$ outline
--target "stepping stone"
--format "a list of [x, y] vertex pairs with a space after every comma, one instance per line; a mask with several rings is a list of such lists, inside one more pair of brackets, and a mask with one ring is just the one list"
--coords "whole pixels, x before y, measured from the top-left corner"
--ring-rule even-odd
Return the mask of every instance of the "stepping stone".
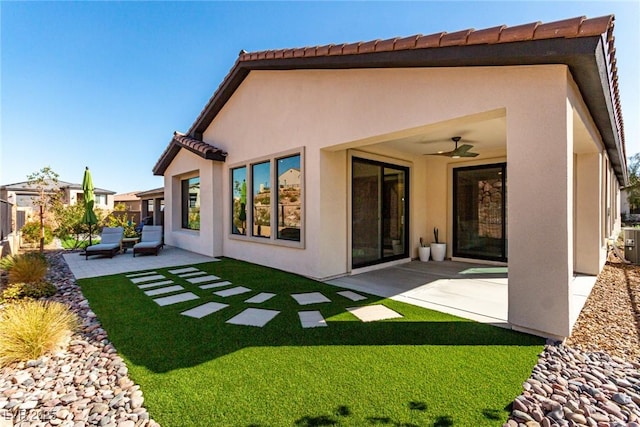
[[195, 272], [180, 274], [178, 275], [179, 277], [184, 278], [203, 275], [208, 273], [200, 271], [199, 271]]
[[179, 274], [191, 272], [199, 271], [197, 268], [193, 267], [184, 267], [186, 268], [181, 268], [167, 271], [169, 272], [169, 273], [177, 275]]
[[365, 300], [368, 298], [361, 295], [351, 291], [343, 291], [339, 292], [336, 292], [340, 295], [351, 300], [352, 301], [358, 301]]
[[184, 290], [183, 286], [177, 285], [175, 286], [164, 287], [157, 289], [143, 292], [148, 296], [153, 296], [160, 295], [173, 292]]
[[324, 327], [328, 326], [320, 311], [300, 311], [298, 313], [302, 327], [303, 328], [309, 328]]
[[139, 290], [140, 289], [147, 289], [160, 286], [163, 286], [175, 283], [171, 280], [166, 280], [158, 282], [157, 282], [140, 285], [138, 285]]
[[153, 299], [154, 302], [161, 306], [164, 306], [178, 303], [192, 300], [199, 299], [198, 296], [190, 292], [189, 292], [179, 294], [165, 297]]
[[187, 279], [190, 283], [194, 284], [219, 280], [220, 278], [214, 275], [206, 275], [208, 276], [204, 276]]
[[199, 319], [222, 309], [228, 307], [228, 304], [219, 303], [215, 302], [209, 302], [180, 313], [183, 315]]
[[163, 279], [166, 279], [166, 277], [162, 275], [151, 275], [153, 276], [148, 276], [132, 278], [131, 277], [130, 281], [136, 284], [139, 283], [155, 281]]
[[277, 294], [271, 293], [262, 292], [255, 296], [244, 301], [246, 303], [261, 303], [266, 301], [270, 299], [276, 295]]
[[273, 310], [257, 309], [253, 308], [249, 308], [232, 318], [225, 323], [240, 325], [263, 327], [277, 315], [279, 314], [279, 311]]
[[218, 282], [202, 285], [199, 286], [199, 288], [204, 290], [209, 289], [231, 285], [232, 283], [228, 281], [221, 281], [223, 282]]
[[147, 275], [154, 274], [158, 273], [155, 271], [148, 271], [150, 272], [146, 272], [130, 274], [125, 275], [125, 277], [131, 278], [134, 277], [146, 276]]
[[321, 303], [332, 302], [329, 299], [319, 292], [310, 292], [312, 293], [294, 294], [290, 295], [297, 301], [299, 305], [308, 305], [312, 304]]
[[370, 306], [365, 306], [359, 307], [347, 308], [348, 311], [357, 317], [364, 322], [369, 322], [403, 317], [402, 315], [390, 309], [383, 305], [374, 305]]
[[240, 294], [248, 292], [252, 291], [251, 290], [251, 289], [244, 287], [240, 286], [232, 288], [216, 292], [214, 292], [214, 294], [222, 297], [226, 297]]

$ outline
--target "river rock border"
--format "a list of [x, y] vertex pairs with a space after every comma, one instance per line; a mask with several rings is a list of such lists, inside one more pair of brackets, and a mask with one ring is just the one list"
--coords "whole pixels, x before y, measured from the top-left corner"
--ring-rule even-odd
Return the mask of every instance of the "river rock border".
[[61, 251], [46, 253], [49, 264], [48, 280], [58, 288], [58, 293], [50, 299], [65, 304], [78, 315], [81, 324], [78, 330], [71, 338], [66, 349], [37, 359], [0, 369], [0, 427], [8, 426], [27, 427], [49, 426], [80, 427], [94, 425], [105, 427], [159, 427], [158, 423], [151, 419], [144, 405], [144, 399], [141, 389], [128, 376], [128, 369], [112, 344], [81, 291], [63, 258]]
[[640, 427], [640, 363], [630, 362], [603, 352], [584, 352], [574, 348], [559, 344], [548, 344], [540, 355], [539, 360], [530, 377], [523, 385], [524, 392], [514, 400], [511, 418], [502, 426], [507, 427], [533, 427], [572, 426], [607, 427]]

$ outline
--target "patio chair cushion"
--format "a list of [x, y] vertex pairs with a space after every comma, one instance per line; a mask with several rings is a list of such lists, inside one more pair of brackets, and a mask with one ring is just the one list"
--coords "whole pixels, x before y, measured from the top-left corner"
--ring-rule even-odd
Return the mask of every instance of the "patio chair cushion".
[[144, 226], [142, 233], [141, 242], [134, 245], [133, 248], [133, 256], [135, 257], [136, 253], [152, 253], [158, 255], [159, 249], [163, 246], [162, 233], [163, 226]]
[[120, 246], [124, 231], [122, 227], [106, 227], [102, 230], [101, 237], [101, 242], [95, 245], [89, 246], [85, 249], [85, 255], [87, 260], [89, 255], [108, 255], [112, 257], [120, 250], [121, 246]]

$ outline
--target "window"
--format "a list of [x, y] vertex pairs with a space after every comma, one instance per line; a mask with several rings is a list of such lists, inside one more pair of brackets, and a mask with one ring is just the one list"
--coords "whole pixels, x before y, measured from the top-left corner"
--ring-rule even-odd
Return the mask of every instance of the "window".
[[303, 209], [304, 165], [304, 153], [299, 150], [287, 152], [241, 164], [235, 165], [230, 169], [230, 215], [230, 236], [257, 238], [266, 243], [275, 243], [286, 246], [301, 247], [304, 242], [303, 233], [304, 213]]
[[277, 198], [277, 238], [287, 240], [300, 241], [301, 217], [301, 185], [300, 154], [278, 159], [277, 164], [278, 187]]
[[182, 227], [187, 229], [196, 230], [200, 230], [200, 182], [199, 177], [195, 177], [183, 180], [182, 181]]
[[252, 190], [253, 224], [252, 235], [258, 237], [270, 237], [271, 233], [271, 190], [270, 186], [271, 170], [271, 163], [268, 161], [252, 165]]
[[97, 205], [106, 205], [106, 195], [102, 194], [95, 194], [94, 197], [94, 204]]
[[246, 180], [247, 176], [247, 168], [245, 166], [233, 169], [231, 173], [232, 177], [232, 234], [246, 235], [247, 213], [246, 215], [247, 195], [247, 184]]

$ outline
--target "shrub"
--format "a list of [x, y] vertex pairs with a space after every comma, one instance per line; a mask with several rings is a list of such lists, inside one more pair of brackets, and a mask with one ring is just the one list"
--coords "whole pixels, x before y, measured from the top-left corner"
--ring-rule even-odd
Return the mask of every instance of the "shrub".
[[42, 256], [29, 254], [25, 254], [15, 258], [13, 265], [9, 272], [9, 283], [34, 283], [41, 282], [44, 278], [47, 272], [48, 265], [46, 259]]
[[33, 301], [23, 301], [7, 305], [0, 315], [0, 366], [4, 366], [12, 362], [36, 359], [64, 344], [64, 342], [78, 326], [78, 319], [65, 305], [55, 302]]
[[14, 262], [15, 262], [16, 256], [10, 255], [7, 256], [0, 259], [0, 270], [3, 270], [7, 272], [10, 271], [13, 266]]
[[[25, 242], [30, 243], [36, 243], [40, 242], [40, 223], [37, 221], [32, 221], [27, 223], [22, 227], [20, 231]], [[44, 227], [45, 233], [44, 244], [50, 244], [53, 240], [53, 233], [50, 226], [49, 227], [46, 223]]]
[[52, 296], [57, 292], [57, 288], [52, 284], [45, 281], [33, 283], [11, 283], [4, 290], [0, 296], [0, 300], [7, 302], [10, 301], [28, 298], [35, 299], [43, 298]]

